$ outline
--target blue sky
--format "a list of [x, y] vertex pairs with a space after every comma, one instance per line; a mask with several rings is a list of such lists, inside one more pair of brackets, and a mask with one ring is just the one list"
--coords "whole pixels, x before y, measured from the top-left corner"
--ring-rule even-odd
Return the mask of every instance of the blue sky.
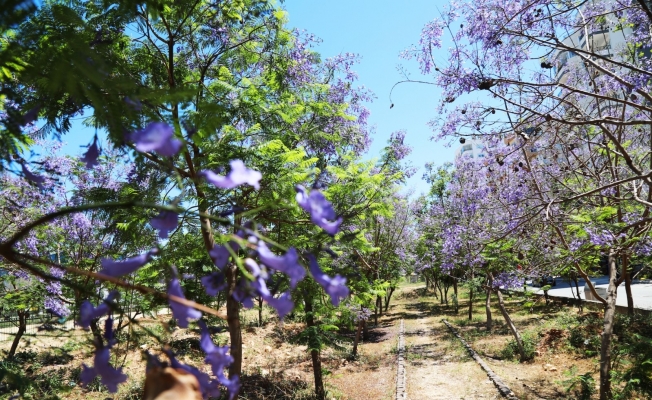
[[[408, 188], [414, 188], [417, 193], [427, 191], [427, 184], [421, 179], [425, 162], [439, 164], [453, 160], [456, 146], [451, 148], [429, 140], [433, 133], [426, 124], [435, 114], [435, 106], [440, 97], [440, 91], [432, 85], [408, 83], [397, 86], [392, 95], [394, 106], [391, 110], [389, 96], [392, 85], [403, 78], [396, 69], [402, 63], [412, 74], [412, 79], [425, 79], [420, 75], [416, 62], [399, 59], [399, 53], [411, 45], [418, 43], [422, 27], [439, 13], [437, 9], [445, 7], [446, 1], [418, 0], [398, 1], [378, 0], [286, 0], [282, 5], [289, 12], [290, 26], [311, 32], [323, 40], [316, 50], [327, 58], [345, 52], [358, 53], [362, 58], [361, 63], [355, 68], [359, 75], [359, 84], [370, 88], [377, 96], [376, 100], [368, 105], [371, 111], [370, 122], [376, 126], [376, 134], [368, 158], [373, 158], [378, 156], [392, 132], [403, 129], [407, 131], [406, 142], [414, 148], [409, 160], [420, 170], [408, 181]], [[84, 151], [79, 146], [86, 145], [91, 139], [95, 129], [83, 127], [81, 121], [86, 117], [79, 117], [72, 130], [62, 138], [67, 144], [65, 151], [72, 155]], [[446, 57], [443, 52], [438, 58]]]
[[285, 0], [283, 7], [289, 12], [290, 26], [309, 31], [323, 40], [317, 49], [325, 58], [345, 52], [357, 53], [363, 57], [361, 63], [355, 68], [359, 75], [359, 83], [373, 90], [378, 98], [369, 107], [371, 111], [371, 123], [376, 125], [377, 132], [368, 157], [377, 157], [392, 132], [402, 129], [407, 131], [406, 142], [414, 148], [409, 158], [414, 166], [420, 168], [408, 182], [408, 187], [414, 187], [417, 193], [427, 190], [427, 184], [421, 180], [423, 165], [427, 162], [438, 164], [453, 160], [456, 147], [446, 147], [441, 143], [430, 141], [432, 132], [426, 123], [435, 116], [435, 107], [440, 97], [440, 92], [435, 86], [410, 83], [403, 84], [395, 88], [391, 98], [395, 106], [390, 110], [389, 94], [392, 86], [402, 79], [396, 68], [400, 63], [411, 72], [411, 79], [423, 79], [415, 61], [407, 61], [399, 58], [399, 53], [413, 44], [418, 44], [422, 27], [438, 15], [438, 8], [443, 9], [448, 2], [441, 0], [327, 0]]

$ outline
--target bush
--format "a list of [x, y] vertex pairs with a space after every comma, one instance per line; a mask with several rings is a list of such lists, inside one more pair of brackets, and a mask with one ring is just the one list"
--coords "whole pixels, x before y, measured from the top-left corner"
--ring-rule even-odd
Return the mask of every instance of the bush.
[[[526, 332], [521, 335], [525, 354], [525, 360], [529, 360], [534, 358], [537, 342], [533, 334], [529, 332]], [[518, 359], [520, 356], [517, 343], [515, 339], [510, 339], [505, 346], [501, 352], [501, 357], [507, 359]]]

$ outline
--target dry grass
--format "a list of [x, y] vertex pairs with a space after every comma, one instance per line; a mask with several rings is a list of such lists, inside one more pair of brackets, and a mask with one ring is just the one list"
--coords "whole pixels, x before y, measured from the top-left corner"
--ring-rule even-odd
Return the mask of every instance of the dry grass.
[[[388, 312], [379, 319], [377, 327], [371, 327], [369, 339], [359, 345], [359, 358], [354, 361], [349, 360], [350, 341], [343, 340], [341, 349], [325, 348], [322, 354], [328, 400], [386, 400], [395, 396], [397, 331], [400, 320], [405, 320], [407, 387], [409, 399], [498, 399], [498, 392], [478, 365], [468, 357], [464, 349], [441, 322], [442, 317], [448, 319], [521, 399], [551, 399], [574, 398], [566, 393], [564, 381], [568, 380], [571, 367], [578, 373], [593, 372], [597, 381], [596, 361], [590, 358], [581, 358], [564, 344], [566, 332], [555, 325], [557, 316], [575, 312], [571, 309], [539, 307], [531, 314], [522, 309], [517, 298], [505, 299], [518, 328], [523, 332], [535, 332], [538, 354], [533, 360], [523, 363], [504, 358], [502, 353], [511, 337], [497, 309], [493, 308], [495, 328], [490, 335], [485, 329], [484, 295], [475, 302], [471, 322], [467, 317], [468, 298], [465, 292], [460, 291], [460, 314], [454, 314], [451, 307], [443, 306], [431, 293], [424, 293], [423, 284], [408, 284], [398, 291]], [[305, 345], [297, 345], [292, 339], [305, 327], [301, 323], [280, 324], [266, 310], [264, 327], [254, 327], [257, 311], [246, 311], [242, 317], [247, 328], [243, 332], [243, 391], [239, 399], [255, 400], [272, 399], [311, 399], [313, 388], [312, 364]], [[32, 372], [61, 374], [63, 380], [75, 383], [81, 362], [92, 363], [89, 345], [90, 334], [70, 338], [42, 337], [33, 340], [29, 347], [35, 351], [47, 352], [66, 343], [74, 360], [35, 366]], [[130, 386], [123, 385], [113, 399], [139, 399], [144, 370], [142, 352], [148, 349], [155, 351], [157, 346], [154, 340], [142, 336], [131, 348], [117, 347], [117, 352], [130, 379]], [[203, 358], [197, 344], [197, 332], [177, 329], [165, 334], [159, 327], [158, 332], [174, 345], [182, 360], [200, 366]], [[85, 390], [75, 385], [61, 397], [74, 400], [103, 400], [108, 397], [106, 392], [95, 389]], [[228, 343], [228, 333], [214, 334], [214, 340], [220, 344]], [[144, 321], [147, 327], [161, 326], [153, 321]], [[343, 336], [352, 337], [352, 332], [342, 332]], [[160, 323], [170, 316], [159, 316]], [[5, 349], [9, 343], [3, 342], [0, 347]], [[26, 362], [25, 371], [33, 367]]]

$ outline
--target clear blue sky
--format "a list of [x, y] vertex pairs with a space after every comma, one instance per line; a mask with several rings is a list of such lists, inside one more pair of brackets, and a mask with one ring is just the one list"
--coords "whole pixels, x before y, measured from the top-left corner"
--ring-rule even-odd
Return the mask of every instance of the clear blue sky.
[[[426, 124], [435, 114], [435, 106], [440, 96], [440, 91], [435, 86], [410, 83], [399, 85], [394, 91], [392, 99], [395, 106], [390, 110], [389, 94], [392, 86], [403, 77], [395, 69], [401, 63], [411, 71], [413, 79], [423, 79], [418, 70], [416, 62], [399, 59], [399, 53], [411, 45], [418, 43], [422, 26], [439, 14], [437, 8], [443, 8], [447, 2], [443, 0], [406, 0], [402, 1], [376, 0], [286, 0], [282, 6], [289, 12], [290, 26], [309, 31], [323, 40], [317, 50], [326, 58], [345, 52], [358, 53], [363, 59], [355, 68], [359, 75], [359, 83], [373, 90], [378, 99], [368, 105], [371, 111], [370, 122], [376, 126], [376, 133], [368, 158], [377, 157], [392, 132], [402, 129], [407, 131], [406, 142], [414, 148], [409, 160], [420, 170], [408, 181], [408, 187], [416, 188], [416, 193], [427, 191], [427, 184], [421, 180], [423, 165], [427, 162], [438, 164], [453, 160], [455, 147], [449, 148], [440, 143], [429, 140], [433, 133]], [[79, 146], [84, 145], [91, 140], [94, 130], [82, 126], [80, 116], [71, 131], [62, 138], [67, 144], [65, 151], [72, 155], [84, 151]], [[438, 58], [446, 57], [443, 52]]]
[[[416, 61], [407, 61], [399, 58], [399, 53], [413, 44], [418, 44], [422, 27], [438, 15], [438, 9], [444, 8], [448, 0], [327, 0], [285, 0], [283, 7], [289, 12], [290, 26], [309, 31], [323, 40], [317, 49], [325, 58], [345, 52], [357, 53], [362, 56], [362, 62], [355, 68], [359, 75], [359, 83], [373, 90], [378, 98], [369, 106], [371, 113], [370, 122], [376, 125], [377, 131], [369, 156], [377, 157], [392, 132], [402, 129], [407, 131], [406, 142], [414, 148], [409, 158], [419, 170], [408, 182], [408, 186], [414, 187], [417, 192], [427, 191], [427, 185], [421, 179], [425, 162], [440, 164], [454, 159], [455, 146], [451, 148], [429, 140], [433, 133], [427, 125], [428, 121], [435, 116], [435, 107], [440, 97], [440, 92], [435, 86], [409, 83], [395, 87], [392, 97], [395, 106], [390, 110], [389, 94], [392, 86], [403, 77], [396, 70], [397, 65], [402, 64], [410, 70], [412, 79], [422, 79]], [[445, 58], [445, 54], [438, 58]]]

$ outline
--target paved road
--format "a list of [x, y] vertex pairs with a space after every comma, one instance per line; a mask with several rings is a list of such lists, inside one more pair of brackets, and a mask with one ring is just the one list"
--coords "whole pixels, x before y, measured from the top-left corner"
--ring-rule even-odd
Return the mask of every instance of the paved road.
[[[632, 283], [632, 292], [634, 300], [634, 304], [635, 308], [652, 310], [652, 282], [648, 281], [636, 281]], [[548, 291], [549, 296], [557, 297], [576, 298], [577, 294], [574, 282], [572, 285], [568, 279], [560, 278], [556, 278], [556, 286], [552, 288]], [[606, 292], [608, 285], [608, 276], [600, 276], [602, 277], [590, 278], [596, 287], [596, 291], [601, 295], [606, 296]], [[618, 288], [617, 295], [617, 305], [623, 306], [627, 307], [627, 300], [626, 296], [625, 285], [621, 284]], [[584, 279], [578, 280], [581, 299], [586, 299], [584, 292], [586, 283]], [[543, 292], [537, 287], [528, 286], [528, 290], [542, 294]]]

